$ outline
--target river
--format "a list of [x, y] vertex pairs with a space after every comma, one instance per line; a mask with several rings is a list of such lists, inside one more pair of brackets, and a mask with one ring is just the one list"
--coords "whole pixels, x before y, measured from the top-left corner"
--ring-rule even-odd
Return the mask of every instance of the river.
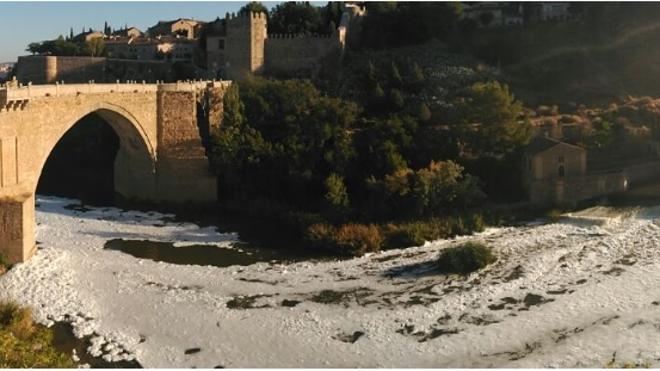
[[[660, 366], [660, 225], [660, 207], [593, 207], [565, 215], [555, 222], [540, 221], [523, 226], [491, 229], [473, 236], [429, 242], [422, 246], [383, 252], [343, 261], [309, 256], [279, 256], [241, 244], [237, 234], [178, 220], [167, 214], [102, 207], [82, 207], [76, 200], [39, 196], [37, 212], [39, 251], [31, 261], [16, 266], [0, 279], [0, 295], [33, 307], [36, 319], [46, 325], [68, 322], [77, 336], [89, 339], [90, 353], [107, 361], [137, 362], [144, 367], [545, 367]], [[440, 250], [472, 238], [490, 244], [498, 256], [497, 262], [477, 273], [465, 276], [439, 274], [434, 263]], [[178, 253], [188, 248], [196, 261], [184, 261]], [[207, 264], [199, 256], [214, 256]], [[232, 264], [222, 262], [223, 253]]]

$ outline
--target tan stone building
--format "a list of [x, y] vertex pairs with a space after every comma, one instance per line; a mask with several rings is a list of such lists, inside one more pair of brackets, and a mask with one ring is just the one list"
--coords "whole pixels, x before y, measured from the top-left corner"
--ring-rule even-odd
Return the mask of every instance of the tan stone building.
[[118, 30], [114, 31], [111, 36], [112, 37], [123, 38], [137, 38], [143, 36], [143, 35], [142, 31], [135, 27], [127, 27], [129, 28], [125, 28]]
[[634, 174], [641, 171], [638, 169], [620, 169], [616, 171], [608, 172], [588, 173], [587, 168], [587, 151], [583, 148], [541, 135], [533, 139], [524, 151], [522, 173], [523, 185], [529, 197], [530, 202], [537, 205], [574, 205], [579, 202], [627, 190], [629, 179], [641, 178]]
[[587, 153], [585, 149], [544, 136], [538, 136], [532, 140], [526, 149], [525, 154], [526, 168], [524, 173], [529, 180], [543, 180], [579, 176], [586, 174], [586, 159]]
[[172, 36], [179, 35], [191, 39], [198, 38], [202, 27], [206, 22], [197, 21], [192, 19], [179, 18], [181, 19], [169, 21], [160, 21], [154, 26], [148, 29], [148, 33], [150, 37], [165, 36]]
[[96, 39], [101, 39], [105, 38], [105, 34], [99, 31], [95, 31], [89, 30], [91, 31], [81, 33], [81, 34], [76, 35], [73, 39], [74, 41], [78, 41], [87, 42]]
[[174, 62], [181, 61], [191, 61], [197, 47], [197, 41], [188, 39], [177, 35], [176, 37], [170, 36], [150, 38], [146, 37], [138, 37], [134, 38], [122, 37], [112, 38], [105, 41], [108, 58], [143, 60], [161, 60]]

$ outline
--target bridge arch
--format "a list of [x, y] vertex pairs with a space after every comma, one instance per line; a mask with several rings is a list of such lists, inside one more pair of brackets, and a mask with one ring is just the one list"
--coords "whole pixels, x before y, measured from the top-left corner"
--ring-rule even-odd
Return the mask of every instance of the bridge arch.
[[95, 113], [112, 128], [119, 139], [119, 148], [115, 158], [114, 165], [115, 180], [114, 188], [116, 192], [127, 198], [147, 199], [153, 196], [155, 189], [155, 177], [157, 153], [154, 147], [155, 140], [149, 137], [146, 130], [137, 118], [126, 109], [117, 105], [105, 102], [91, 104], [76, 114], [75, 118], [58, 127], [58, 132], [54, 135], [49, 136], [41, 146], [44, 150], [39, 159], [36, 175], [32, 185], [32, 190], [35, 194], [45, 164], [56, 146], [68, 132], [80, 123], [82, 119], [91, 114]]
[[[0, 252], [11, 262], [27, 261], [35, 252], [35, 193], [45, 166], [54, 149], [70, 129], [79, 124], [84, 117], [94, 113], [109, 125], [119, 139], [119, 146], [114, 161], [114, 191], [130, 199], [141, 199], [157, 202], [213, 202], [217, 200], [217, 178], [210, 172], [199, 124], [214, 122], [218, 129], [222, 120], [223, 107], [222, 98], [230, 84], [205, 81], [170, 84], [67, 84], [0, 87]], [[210, 103], [201, 113], [196, 103], [201, 100]]]

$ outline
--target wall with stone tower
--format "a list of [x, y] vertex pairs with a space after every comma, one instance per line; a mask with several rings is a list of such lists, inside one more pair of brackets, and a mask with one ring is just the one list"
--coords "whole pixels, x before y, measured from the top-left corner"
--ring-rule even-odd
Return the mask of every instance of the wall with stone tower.
[[227, 15], [226, 20], [225, 55], [225, 63], [227, 78], [231, 80], [241, 79], [252, 73], [261, 73], [264, 68], [264, 47], [267, 36], [267, 24], [266, 15], [262, 13], [250, 13], [242, 15]]
[[226, 27], [224, 31], [207, 36], [207, 66], [213, 75], [225, 79], [240, 80], [251, 74], [259, 74], [265, 72], [272, 74], [289, 74], [293, 73], [314, 74], [326, 58], [341, 58], [346, 47], [357, 47], [364, 10], [358, 6], [346, 4], [339, 27], [330, 36], [307, 35], [285, 35], [267, 34], [267, 19], [264, 13], [251, 13], [240, 15], [227, 14], [225, 18]]

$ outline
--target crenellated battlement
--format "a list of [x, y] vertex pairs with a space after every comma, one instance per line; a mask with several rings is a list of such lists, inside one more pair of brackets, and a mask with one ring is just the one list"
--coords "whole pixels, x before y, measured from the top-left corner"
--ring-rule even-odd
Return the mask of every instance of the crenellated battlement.
[[268, 38], [271, 39], [329, 39], [333, 37], [335, 35], [328, 34], [322, 35], [324, 34], [307, 34], [299, 33], [297, 34], [268, 34]]
[[226, 13], [225, 18], [227, 25], [232, 27], [239, 26], [247, 25], [254, 21], [261, 22], [267, 22], [267, 18], [266, 14], [262, 12], [251, 12], [246, 13], [238, 13], [240, 14], [232, 13]]
[[199, 91], [209, 88], [227, 87], [232, 83], [228, 81], [203, 81], [179, 81], [175, 83], [162, 83], [148, 84], [144, 82], [131, 81], [111, 83], [98, 83], [90, 82], [86, 84], [65, 84], [61, 83], [37, 85], [28, 84], [26, 85], [13, 85], [0, 87], [0, 112], [14, 110], [24, 109], [30, 100], [55, 97], [72, 96], [76, 96], [84, 94], [109, 94], [116, 93], [120, 94], [133, 93], [155, 93], [159, 91], [173, 91], [186, 92]]

